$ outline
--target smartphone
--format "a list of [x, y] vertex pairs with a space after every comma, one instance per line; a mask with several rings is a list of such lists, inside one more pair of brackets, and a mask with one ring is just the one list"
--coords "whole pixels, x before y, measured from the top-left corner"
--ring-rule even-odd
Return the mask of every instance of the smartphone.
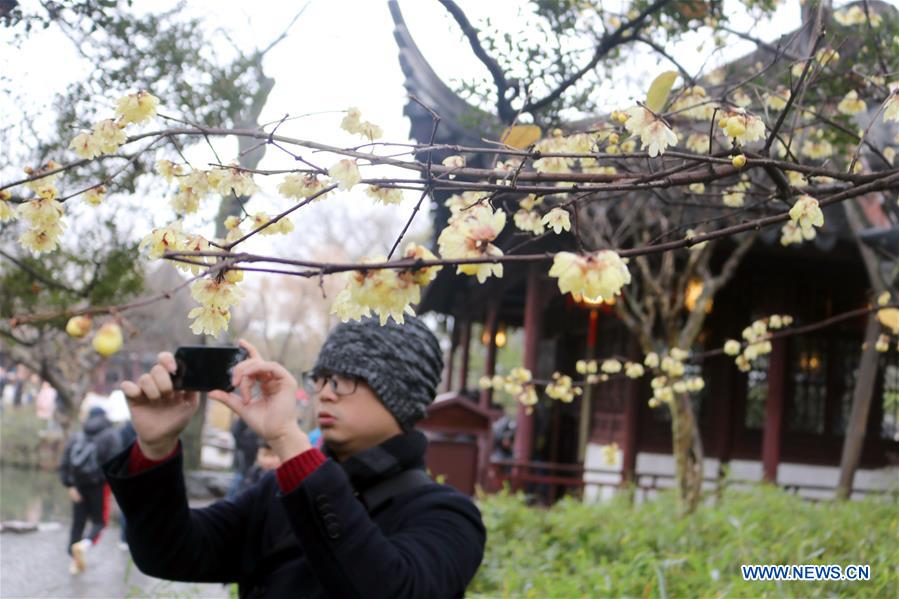
[[172, 376], [173, 386], [175, 390], [196, 391], [210, 391], [216, 389], [231, 391], [235, 388], [232, 384], [232, 370], [234, 366], [248, 357], [247, 351], [243, 348], [232, 346], [182, 346], [177, 349], [174, 356], [177, 366], [176, 372]]

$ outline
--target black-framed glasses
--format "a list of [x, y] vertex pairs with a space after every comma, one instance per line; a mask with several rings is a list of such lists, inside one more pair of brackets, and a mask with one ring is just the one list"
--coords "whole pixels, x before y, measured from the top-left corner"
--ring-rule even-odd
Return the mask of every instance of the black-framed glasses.
[[321, 392], [327, 383], [336, 396], [344, 396], [349, 395], [355, 392], [358, 386], [359, 378], [333, 373], [321, 373], [311, 372], [304, 376], [307, 388], [316, 394]]

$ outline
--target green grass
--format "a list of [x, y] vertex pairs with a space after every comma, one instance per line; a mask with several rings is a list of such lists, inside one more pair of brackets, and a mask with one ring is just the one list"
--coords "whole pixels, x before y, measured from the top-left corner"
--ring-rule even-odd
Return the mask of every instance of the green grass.
[[[521, 497], [505, 494], [482, 498], [479, 502], [488, 531], [487, 551], [481, 568], [468, 591], [471, 597], [669, 597], [899, 597], [899, 511], [894, 496], [843, 503], [811, 503], [773, 487], [763, 485], [747, 490], [727, 490], [719, 506], [702, 506], [694, 516], [679, 518], [673, 494], [633, 507], [622, 498], [604, 504], [587, 504], [565, 499], [549, 509], [528, 507]], [[740, 572], [740, 564], [870, 564], [871, 581], [743, 582]]]

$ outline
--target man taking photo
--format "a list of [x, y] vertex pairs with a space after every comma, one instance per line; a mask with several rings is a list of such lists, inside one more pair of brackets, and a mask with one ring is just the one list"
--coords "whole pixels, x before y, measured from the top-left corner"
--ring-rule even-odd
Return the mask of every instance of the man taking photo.
[[340, 324], [326, 340], [311, 375], [326, 453], [313, 448], [294, 417], [297, 382], [282, 365], [264, 360], [253, 346], [241, 340], [250, 357], [233, 368], [234, 393], [213, 390], [208, 396], [230, 407], [278, 454], [282, 466], [236, 497], [201, 509], [189, 509], [185, 491], [179, 436], [198, 407], [197, 393], [173, 390], [170, 374], [177, 368], [171, 353], [160, 353], [158, 364], [135, 382], [123, 382], [138, 440], [106, 465], [106, 475], [128, 521], [127, 535], [134, 562], [145, 574], [178, 581], [238, 583], [240, 597], [461, 597], [482, 560], [486, 535], [479, 512], [471, 500], [453, 489], [432, 482], [423, 471], [427, 439], [413, 428], [432, 402], [442, 369], [442, 355], [436, 338], [418, 318], [407, 318], [404, 325], [367, 320]]

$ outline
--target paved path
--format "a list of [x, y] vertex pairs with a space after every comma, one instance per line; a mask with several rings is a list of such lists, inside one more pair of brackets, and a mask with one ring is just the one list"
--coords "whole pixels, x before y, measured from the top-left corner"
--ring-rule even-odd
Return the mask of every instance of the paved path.
[[120, 599], [125, 598], [228, 598], [228, 588], [218, 584], [175, 583], [144, 576], [131, 562], [129, 553], [117, 548], [118, 528], [114, 526], [105, 530], [97, 546], [93, 547], [87, 556], [88, 568], [85, 573], [75, 576], [68, 574], [69, 558], [65, 551], [68, 534], [68, 522], [55, 529], [22, 534], [4, 533], [0, 536], [0, 599], [30, 599], [39, 597]]

